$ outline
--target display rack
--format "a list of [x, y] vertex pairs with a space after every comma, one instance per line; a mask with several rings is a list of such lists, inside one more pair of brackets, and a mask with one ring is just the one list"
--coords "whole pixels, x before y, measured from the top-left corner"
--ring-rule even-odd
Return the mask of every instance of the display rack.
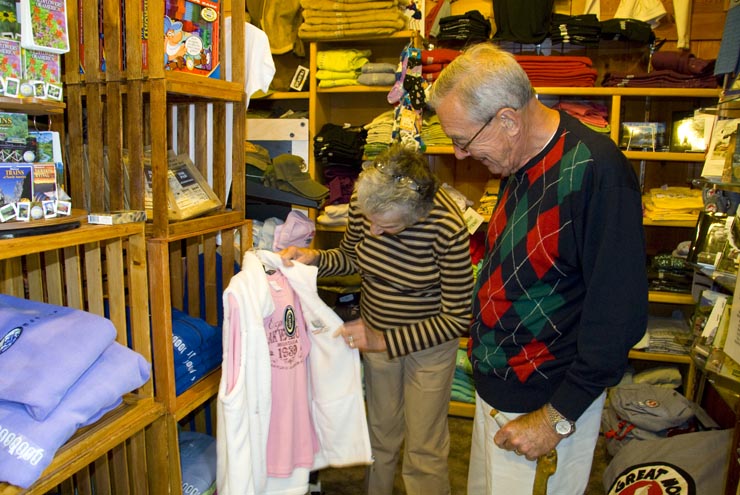
[[[65, 58], [65, 78], [68, 110], [67, 121], [70, 156], [70, 185], [75, 206], [101, 212], [126, 208], [144, 210], [148, 178], [151, 184], [152, 217], [146, 224], [146, 249], [149, 271], [149, 286], [145, 293], [150, 297], [155, 394], [172, 420], [168, 425], [166, 470], [150, 472], [147, 476], [168, 481], [171, 493], [181, 492], [180, 463], [176, 430], [195, 424], [197, 429], [207, 433], [211, 413], [221, 375], [217, 368], [180, 395], [175, 392], [171, 308], [186, 309], [189, 314], [216, 326], [220, 301], [216, 280], [226, 287], [252, 235], [245, 215], [244, 139], [225, 140], [229, 128], [234, 136], [244, 136], [246, 111], [244, 46], [245, 0], [218, 2], [217, 21], [223, 35], [226, 15], [231, 15], [231, 60], [220, 59], [221, 70], [213, 77], [165, 69], [164, 32], [165, 2], [130, 0], [101, 0], [101, 9], [85, 8], [81, 11], [82, 2], [67, 2], [71, 51]], [[179, 221], [170, 220], [168, 200], [168, 150], [189, 154], [198, 171], [205, 177], [223, 206], [209, 214]], [[150, 154], [151, 177], [145, 176], [144, 153]], [[231, 65], [232, 80], [224, 79], [226, 63]], [[219, 53], [226, 53], [222, 34]], [[233, 117], [227, 121], [227, 108], [233, 108]], [[231, 163], [227, 163], [227, 146], [231, 149]]]
[[[148, 362], [152, 362], [151, 341], [149, 337], [149, 315], [146, 248], [144, 226], [140, 223], [111, 226], [88, 225], [84, 223], [78, 228], [59, 233], [0, 240], [0, 289], [2, 293], [56, 305], [62, 305], [109, 317], [118, 332], [116, 340], [142, 355]], [[53, 490], [59, 494], [88, 493], [169, 493], [167, 477], [151, 477], [150, 473], [163, 472], [167, 469], [168, 421], [164, 404], [155, 400], [153, 379], [140, 388], [125, 396], [122, 404], [93, 424], [79, 430], [56, 454], [51, 464], [28, 490], [0, 483], [0, 494], [43, 494]]]

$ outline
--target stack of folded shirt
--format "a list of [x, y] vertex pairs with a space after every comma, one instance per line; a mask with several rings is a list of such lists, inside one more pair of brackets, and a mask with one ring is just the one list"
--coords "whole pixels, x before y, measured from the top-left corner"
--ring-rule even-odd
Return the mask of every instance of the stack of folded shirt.
[[657, 291], [679, 293], [690, 293], [692, 288], [694, 271], [692, 266], [687, 263], [686, 259], [670, 254], [658, 254], [650, 257], [650, 263], [648, 267], [648, 284], [650, 290]]
[[666, 186], [659, 188], [651, 188], [648, 193], [643, 196], [644, 216], [648, 219], [654, 221], [679, 221], [696, 222], [700, 211], [704, 210], [704, 203], [701, 190], [691, 189], [687, 187], [673, 186]]
[[614, 40], [635, 42], [647, 44], [651, 43], [655, 40], [655, 36], [649, 23], [637, 19], [629, 18], [613, 18], [607, 20], [601, 21], [600, 25], [601, 29], [600, 38], [607, 40]]
[[476, 211], [485, 218], [489, 219], [491, 216], [498, 200], [498, 192], [500, 183], [498, 179], [490, 179], [485, 186], [483, 193], [479, 201], [479, 206]]
[[327, 165], [332, 164], [342, 164], [357, 167], [361, 166], [367, 135], [367, 131], [362, 127], [348, 127], [341, 125], [330, 123], [323, 125], [320, 131], [314, 138], [314, 156], [317, 162]]
[[478, 10], [469, 11], [462, 15], [455, 15], [444, 17], [439, 20], [439, 33], [437, 37], [437, 41], [455, 41], [478, 42], [488, 40], [491, 33], [491, 24]]
[[648, 319], [647, 330], [643, 339], [634, 346], [635, 349], [643, 350], [647, 352], [677, 354], [688, 354], [693, 335], [687, 322], [679, 315], [675, 317], [660, 317], [651, 315]]
[[679, 51], [658, 52], [653, 55], [651, 62], [653, 70], [649, 72], [612, 72], [606, 74], [602, 85], [612, 87], [616, 86], [631, 87], [672, 87], [695, 88], [714, 88], [718, 87], [717, 79], [714, 75], [715, 60], [705, 60], [697, 58], [687, 51]]
[[222, 358], [222, 333], [218, 328], [208, 324], [205, 320], [191, 316], [173, 307], [172, 312], [172, 333], [174, 356], [176, 395], [187, 390], [194, 383], [221, 364]]
[[548, 56], [526, 55], [515, 55], [516, 59], [526, 72], [533, 86], [552, 87], [594, 87], [597, 77], [597, 72], [593, 67], [593, 63], [590, 58], [583, 56]]
[[358, 80], [359, 84], [370, 86], [392, 86], [396, 81], [396, 65], [390, 63], [374, 62], [368, 62], [362, 66]]
[[180, 462], [182, 479], [182, 494], [212, 495], [216, 492], [217, 472], [217, 444], [215, 438], [203, 433], [183, 430], [178, 433], [179, 441]]
[[572, 16], [561, 14], [553, 13], [550, 29], [550, 36], [553, 44], [560, 43], [566, 43], [576, 45], [597, 45], [600, 39], [601, 26], [597, 16], [594, 14], [585, 14]]
[[671, 70], [655, 70], [651, 72], [636, 72], [632, 73], [622, 72], [613, 72], [606, 74], [602, 84], [605, 87], [625, 87], [650, 88], [718, 88], [717, 79], [712, 75], [699, 77], [691, 75], [681, 74]]
[[428, 81], [432, 82], [436, 80], [444, 67], [445, 67], [460, 54], [459, 50], [444, 48], [436, 48], [429, 50], [422, 50], [421, 54], [422, 74], [422, 78]]
[[435, 114], [424, 115], [421, 136], [423, 141], [427, 147], [434, 146], [452, 146], [452, 140], [443, 132], [438, 116]]
[[342, 203], [344, 204], [329, 205], [325, 206], [317, 218], [317, 223], [329, 227], [337, 227], [346, 226], [348, 223], [348, 211], [349, 203]]
[[611, 128], [608, 120], [608, 109], [605, 104], [592, 101], [562, 101], [553, 106], [554, 109], [562, 110], [597, 132], [609, 134]]
[[394, 123], [394, 110], [388, 110], [375, 117], [372, 121], [364, 126], [366, 133], [366, 141], [364, 147], [364, 156], [368, 159], [372, 159], [380, 153], [388, 148], [392, 140], [392, 134]]
[[367, 64], [372, 53], [369, 49], [365, 50], [349, 49], [337, 49], [321, 51], [317, 53], [317, 71], [316, 76], [319, 88], [326, 88], [344, 86], [359, 85], [358, 79], [363, 66]]
[[4, 330], [0, 368], [0, 414], [5, 448], [0, 449], [0, 480], [25, 488], [33, 484], [52, 460], [58, 449], [81, 427], [94, 423], [106, 413], [121, 404], [123, 395], [145, 384], [150, 376], [150, 365], [141, 355], [115, 341], [117, 333], [110, 320], [83, 311], [0, 294], [0, 328]]
[[475, 389], [472, 374], [472, 367], [464, 349], [458, 349], [457, 354], [456, 365], [453, 379], [451, 397], [453, 401], [468, 403], [475, 403]]
[[345, 1], [323, 0], [301, 0], [302, 14], [304, 21], [299, 27], [298, 34], [301, 39], [310, 40], [338, 39], [350, 37], [375, 36], [389, 35], [405, 28], [408, 20], [404, 14], [398, 0], [366, 0], [349, 2]]

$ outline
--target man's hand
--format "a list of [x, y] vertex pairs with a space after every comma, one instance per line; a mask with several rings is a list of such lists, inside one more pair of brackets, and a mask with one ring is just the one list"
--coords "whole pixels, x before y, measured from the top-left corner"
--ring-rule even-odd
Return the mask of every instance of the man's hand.
[[524, 455], [529, 460], [533, 461], [554, 449], [561, 439], [549, 423], [546, 411], [544, 407], [530, 413], [519, 416], [503, 425], [494, 437], [494, 443], [500, 448], [512, 451], [520, 455]]

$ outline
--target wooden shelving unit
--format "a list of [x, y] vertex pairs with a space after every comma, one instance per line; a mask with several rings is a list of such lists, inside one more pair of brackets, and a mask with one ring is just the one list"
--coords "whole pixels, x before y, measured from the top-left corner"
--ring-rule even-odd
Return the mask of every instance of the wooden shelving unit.
[[[149, 334], [149, 314], [145, 233], [142, 223], [109, 226], [89, 225], [84, 220], [80, 227], [57, 233], [0, 240], [0, 289], [2, 293], [51, 304], [67, 306], [105, 316], [106, 310], [118, 333], [117, 341], [125, 344], [152, 363], [152, 352]], [[169, 487], [167, 477], [148, 477], [149, 472], [164, 472], [167, 468], [168, 421], [164, 405], [155, 399], [153, 378], [140, 388], [125, 396], [122, 404], [91, 425], [80, 429], [56, 453], [51, 463], [28, 491], [0, 482], [0, 494], [44, 494], [52, 490], [70, 494], [71, 486], [88, 493], [168, 493]]]
[[[171, 312], [173, 307], [217, 325], [221, 300], [216, 281], [225, 289], [251, 238], [249, 223], [245, 219], [246, 190], [243, 157], [245, 132], [246, 98], [244, 87], [244, 42], [245, 0], [219, 2], [221, 68], [216, 78], [164, 69], [164, 2], [148, 2], [144, 13], [140, 0], [103, 0], [102, 20], [97, 9], [78, 10], [79, 2], [68, 2], [70, 42], [73, 47], [84, 44], [84, 50], [72, 50], [65, 59], [65, 78], [68, 108], [67, 125], [72, 160], [70, 165], [71, 193], [75, 206], [98, 211], [121, 209], [144, 209], [148, 180], [151, 185], [151, 218], [145, 229], [149, 287], [145, 292], [151, 306], [151, 334], [155, 375], [154, 396], [169, 416], [164, 470], [150, 472], [148, 476], [168, 483], [171, 494], [182, 491], [177, 429], [192, 423], [204, 428], [214, 407], [220, 378], [219, 369], [214, 370], [180, 395], [176, 395]], [[168, 151], [190, 154], [195, 166], [208, 181], [223, 207], [206, 215], [181, 221], [171, 221], [168, 203]], [[224, 60], [225, 13], [232, 17], [231, 60]], [[105, 70], [100, 70], [99, 25], [105, 42]], [[147, 177], [144, 162], [145, 152], [151, 159], [151, 175]], [[150, 34], [146, 51], [142, 47], [142, 27]], [[231, 65], [232, 80], [224, 80], [226, 63]], [[233, 110], [233, 118], [227, 121], [227, 106]], [[236, 139], [225, 141], [228, 128]], [[231, 152], [231, 162], [227, 164], [227, 146]], [[196, 131], [189, 132], [191, 121]]]

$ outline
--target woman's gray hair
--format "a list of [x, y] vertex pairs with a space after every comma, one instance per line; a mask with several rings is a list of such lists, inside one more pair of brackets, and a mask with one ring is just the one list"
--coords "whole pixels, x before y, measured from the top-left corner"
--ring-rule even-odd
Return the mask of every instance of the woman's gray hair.
[[378, 155], [360, 174], [355, 184], [359, 207], [365, 215], [373, 215], [393, 211], [398, 212], [406, 225], [410, 226], [428, 214], [434, 206], [434, 198], [439, 186], [439, 181], [429, 168], [427, 158], [417, 150], [398, 144], [394, 144]]
[[427, 97], [427, 104], [434, 109], [447, 97], [453, 93], [473, 120], [482, 124], [502, 108], [521, 109], [535, 96], [535, 92], [525, 71], [511, 54], [500, 49], [490, 42], [482, 42], [466, 49], [447, 66], [443, 70], [437, 80], [432, 84]]

